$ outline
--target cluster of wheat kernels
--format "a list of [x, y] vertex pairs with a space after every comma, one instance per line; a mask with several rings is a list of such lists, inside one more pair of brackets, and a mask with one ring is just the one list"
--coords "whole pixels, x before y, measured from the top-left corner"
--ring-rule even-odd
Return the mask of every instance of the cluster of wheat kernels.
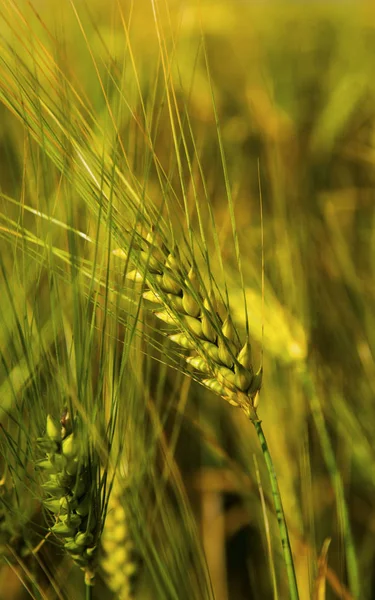
[[94, 576], [98, 541], [97, 537], [99, 516], [96, 508], [95, 481], [92, 481], [91, 472], [87, 459], [81, 449], [75, 431], [69, 431], [69, 420], [65, 419], [64, 426], [59, 427], [52, 418], [47, 416], [46, 436], [38, 440], [40, 446], [46, 453], [46, 457], [37, 463], [38, 467], [48, 473], [48, 478], [42, 485], [43, 489], [49, 496], [43, 500], [43, 506], [54, 515], [56, 522], [51, 528], [51, 532], [64, 539], [64, 547], [78, 566], [85, 571], [85, 578], [86, 584], [91, 584]]
[[[253, 369], [250, 342], [241, 343], [231, 318], [229, 309], [217, 300], [212, 290], [206, 295], [202, 290], [202, 285], [193, 266], [184, 264], [178, 257], [178, 252], [169, 252], [160, 236], [150, 232], [142, 241], [145, 248], [139, 252], [137, 269], [128, 274], [128, 278], [146, 283], [149, 289], [143, 295], [146, 300], [163, 305], [163, 310], [155, 310], [155, 316], [178, 329], [177, 333], [169, 334], [169, 338], [183, 348], [194, 351], [194, 356], [189, 356], [186, 360], [196, 370], [205, 376], [202, 382], [233, 405], [240, 406], [248, 413], [254, 408], [254, 403], [262, 381], [262, 369], [255, 373]], [[224, 318], [220, 317], [224, 310]]]
[[104, 573], [105, 580], [109, 588], [115, 593], [118, 600], [131, 600], [134, 596], [135, 586], [139, 568], [139, 558], [136, 551], [128, 525], [128, 517], [126, 509], [124, 505], [124, 496], [126, 491], [116, 479], [109, 497], [107, 514], [103, 531], [101, 538], [101, 550], [100, 565]]

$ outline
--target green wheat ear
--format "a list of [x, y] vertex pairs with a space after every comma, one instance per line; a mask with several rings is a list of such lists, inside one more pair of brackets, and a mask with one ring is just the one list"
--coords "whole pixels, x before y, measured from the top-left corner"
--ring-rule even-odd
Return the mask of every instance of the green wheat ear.
[[126, 489], [116, 477], [109, 497], [107, 514], [101, 539], [101, 550], [99, 563], [103, 572], [104, 578], [109, 588], [115, 593], [118, 600], [133, 600], [136, 587], [136, 582], [139, 571], [140, 562], [138, 554], [129, 529], [129, 521], [125, 503]]
[[55, 517], [55, 524], [50, 528], [52, 533], [62, 540], [64, 548], [79, 567], [85, 572], [85, 585], [93, 585], [97, 560], [97, 551], [101, 527], [100, 507], [98, 485], [96, 477], [96, 470], [95, 457], [91, 456], [80, 438], [84, 438], [78, 417], [73, 424], [69, 418], [65, 416], [63, 427], [59, 426], [49, 415], [47, 420], [45, 437], [38, 439], [39, 447], [45, 451], [45, 457], [36, 464], [49, 476], [42, 486], [46, 496], [43, 500], [43, 506]]
[[[155, 304], [161, 305], [162, 309], [153, 311], [156, 317], [175, 328], [175, 332], [169, 335], [169, 339], [181, 347], [190, 350], [193, 354], [187, 357], [187, 363], [198, 372], [199, 380], [231, 404], [242, 408], [248, 416], [256, 419], [256, 404], [262, 381], [262, 367], [256, 373], [253, 369], [250, 340], [240, 343], [240, 338], [232, 320], [229, 308], [214, 293], [212, 289], [208, 292], [204, 289], [203, 280], [195, 267], [188, 262], [180, 260], [177, 250], [171, 252], [166, 245], [162, 236], [154, 232], [150, 232], [144, 237], [140, 236], [138, 240], [141, 248], [137, 259], [137, 269], [130, 272], [126, 277], [136, 282], [144, 282], [148, 288], [142, 295], [146, 300]], [[122, 252], [117, 249], [116, 254], [121, 256]]]

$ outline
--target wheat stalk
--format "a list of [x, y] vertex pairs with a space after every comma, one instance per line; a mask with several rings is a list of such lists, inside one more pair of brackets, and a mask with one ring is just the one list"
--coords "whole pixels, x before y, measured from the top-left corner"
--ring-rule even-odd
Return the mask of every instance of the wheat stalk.
[[[299, 595], [290, 541], [280, 492], [271, 454], [257, 412], [263, 372], [262, 365], [255, 374], [252, 363], [251, 346], [249, 338], [241, 345], [239, 334], [232, 320], [229, 305], [217, 298], [212, 288], [207, 294], [203, 280], [193, 262], [181, 260], [177, 249], [170, 251], [163, 235], [154, 229], [144, 235], [136, 233], [140, 248], [136, 258], [137, 268], [127, 274], [128, 278], [147, 285], [148, 290], [142, 293], [146, 300], [161, 305], [163, 309], [154, 311], [156, 317], [178, 329], [168, 337], [181, 347], [194, 353], [185, 359], [199, 374], [201, 382], [232, 405], [241, 408], [254, 425], [266, 464], [269, 475], [288, 579], [291, 600], [298, 600]], [[120, 255], [122, 251], [114, 251]]]
[[84, 571], [86, 587], [93, 585], [96, 567], [98, 540], [100, 533], [100, 519], [98, 507], [98, 501], [97, 482], [93, 476], [93, 466], [90, 462], [88, 452], [84, 452], [83, 446], [80, 442], [80, 433], [77, 418], [73, 424], [66, 412], [61, 420], [62, 428], [48, 414], [45, 437], [39, 438], [38, 443], [41, 448], [46, 451], [46, 456], [37, 463], [38, 467], [48, 474], [48, 478], [42, 485], [44, 492], [49, 495], [43, 499], [43, 505], [55, 518], [55, 523], [49, 530], [64, 540], [64, 548], [69, 554], [75, 563]]

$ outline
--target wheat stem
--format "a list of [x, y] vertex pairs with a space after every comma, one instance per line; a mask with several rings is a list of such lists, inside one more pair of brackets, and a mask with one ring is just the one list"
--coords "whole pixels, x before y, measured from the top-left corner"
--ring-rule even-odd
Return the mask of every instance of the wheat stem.
[[271, 454], [261, 425], [261, 421], [256, 419], [251, 418], [255, 428], [261, 447], [267, 468], [269, 474], [273, 498], [278, 524], [285, 563], [286, 567], [289, 587], [290, 600], [298, 600], [299, 596], [292, 553], [286, 521], [279, 488], [276, 474]]
[[93, 586], [88, 584], [85, 584], [85, 600], [92, 600], [92, 594]]

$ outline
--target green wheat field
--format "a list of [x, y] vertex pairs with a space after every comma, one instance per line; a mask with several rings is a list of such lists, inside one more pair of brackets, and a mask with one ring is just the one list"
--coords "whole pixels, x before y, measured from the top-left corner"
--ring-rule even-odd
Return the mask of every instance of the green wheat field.
[[1, 0], [0, 5], [0, 600], [371, 600], [375, 595], [375, 13], [372, 3], [256, 2], [241, 0]]

